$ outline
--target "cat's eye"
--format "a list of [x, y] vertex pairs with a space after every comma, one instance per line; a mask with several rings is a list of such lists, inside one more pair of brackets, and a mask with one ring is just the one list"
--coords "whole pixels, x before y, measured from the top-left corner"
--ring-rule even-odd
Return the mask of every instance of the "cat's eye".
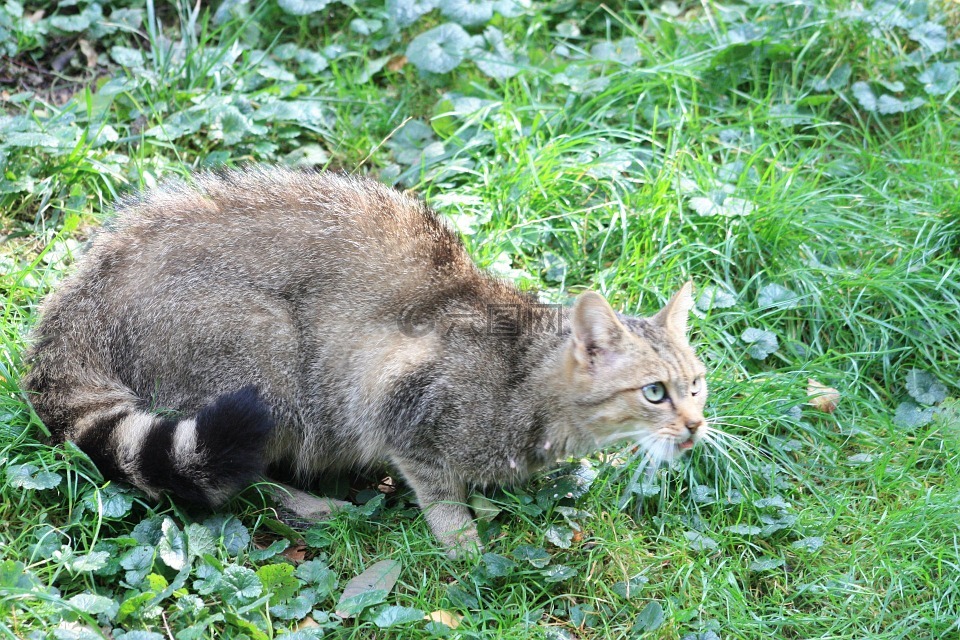
[[660, 381], [655, 383], [649, 384], [641, 388], [644, 398], [648, 401], [654, 404], [660, 403], [667, 398], [667, 395], [665, 387]]
[[690, 387], [690, 391], [691, 395], [695, 396], [701, 391], [702, 385], [702, 377], [698, 377], [693, 380]]

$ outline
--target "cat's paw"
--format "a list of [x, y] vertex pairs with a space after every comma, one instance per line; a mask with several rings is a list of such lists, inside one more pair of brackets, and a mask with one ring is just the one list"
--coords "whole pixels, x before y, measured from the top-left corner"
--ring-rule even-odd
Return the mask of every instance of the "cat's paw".
[[470, 527], [451, 539], [444, 540], [444, 544], [447, 549], [446, 554], [449, 559], [458, 561], [474, 559], [480, 557], [484, 551], [483, 545], [475, 527]]

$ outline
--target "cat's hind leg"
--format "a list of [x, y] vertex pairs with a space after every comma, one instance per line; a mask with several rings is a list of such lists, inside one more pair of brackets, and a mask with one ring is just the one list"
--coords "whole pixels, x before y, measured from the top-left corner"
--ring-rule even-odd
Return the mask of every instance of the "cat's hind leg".
[[271, 482], [270, 494], [277, 502], [279, 506], [293, 514], [297, 518], [315, 521], [328, 518], [337, 510], [352, 503], [325, 497], [318, 497], [296, 488], [282, 483]]

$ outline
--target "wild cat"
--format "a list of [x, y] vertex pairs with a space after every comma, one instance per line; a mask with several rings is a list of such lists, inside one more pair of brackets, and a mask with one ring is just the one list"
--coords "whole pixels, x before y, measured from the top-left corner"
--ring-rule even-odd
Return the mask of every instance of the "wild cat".
[[74, 441], [108, 478], [129, 482], [153, 497], [165, 492], [187, 501], [217, 506], [274, 466], [305, 482], [319, 473], [388, 462], [415, 492], [431, 530], [452, 554], [480, 544], [466, 501], [471, 487], [516, 483], [561, 458], [583, 454], [618, 439], [635, 439], [656, 462], [672, 459], [705, 436], [706, 371], [687, 340], [687, 319], [693, 303], [689, 282], [654, 316], [640, 319], [619, 314], [596, 292], [581, 293], [571, 308], [556, 308], [476, 268], [458, 235], [419, 199], [363, 177], [270, 168], [197, 174], [191, 184], [175, 181], [121, 204], [112, 226], [98, 234], [73, 271], [44, 303], [27, 358], [29, 369], [23, 383], [37, 412], [57, 439]]

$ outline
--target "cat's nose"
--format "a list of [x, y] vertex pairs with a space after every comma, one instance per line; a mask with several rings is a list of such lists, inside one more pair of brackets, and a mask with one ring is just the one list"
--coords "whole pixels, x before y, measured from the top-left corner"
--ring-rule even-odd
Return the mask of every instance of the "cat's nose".
[[704, 420], [701, 418], [691, 418], [693, 419], [688, 419], [685, 423], [686, 428], [692, 433], [694, 433], [704, 424]]

